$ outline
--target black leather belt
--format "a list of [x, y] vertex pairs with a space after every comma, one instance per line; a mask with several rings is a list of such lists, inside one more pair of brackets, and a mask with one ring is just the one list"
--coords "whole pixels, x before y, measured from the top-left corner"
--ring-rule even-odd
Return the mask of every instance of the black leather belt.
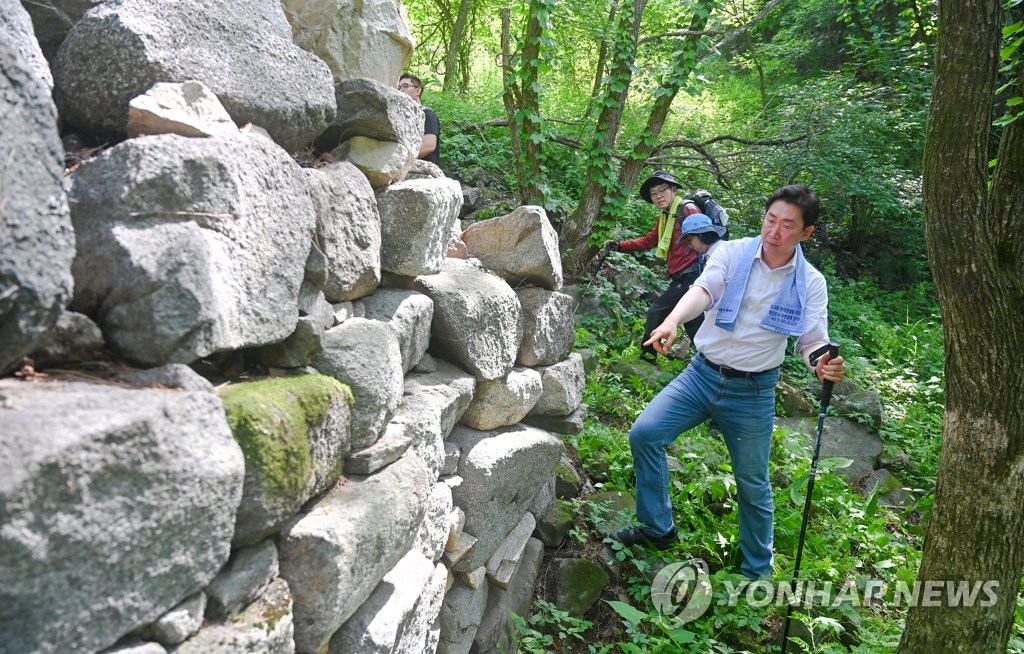
[[778, 367], [756, 372], [752, 372], [742, 371], [712, 362], [699, 352], [698, 355], [703, 360], [705, 364], [719, 372], [722, 376], [733, 378], [748, 378], [776, 371]]

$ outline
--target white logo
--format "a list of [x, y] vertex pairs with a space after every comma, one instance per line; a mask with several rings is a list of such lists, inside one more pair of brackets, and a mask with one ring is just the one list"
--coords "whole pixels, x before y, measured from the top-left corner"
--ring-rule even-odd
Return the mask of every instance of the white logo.
[[712, 601], [712, 589], [707, 563], [700, 559], [692, 559], [687, 561], [672, 563], [660, 570], [652, 582], [651, 595], [653, 603], [663, 616], [672, 620], [672, 626], [678, 627], [699, 617], [705, 613]]

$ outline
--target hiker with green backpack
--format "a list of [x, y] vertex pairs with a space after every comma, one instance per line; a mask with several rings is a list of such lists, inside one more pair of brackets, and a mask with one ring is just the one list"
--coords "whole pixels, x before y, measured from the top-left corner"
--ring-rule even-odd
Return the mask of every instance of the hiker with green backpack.
[[[604, 246], [623, 252], [634, 252], [655, 249], [658, 257], [666, 260], [670, 285], [649, 307], [641, 344], [648, 340], [652, 330], [661, 324], [699, 275], [700, 269], [700, 254], [690, 246], [689, 240], [683, 236], [681, 229], [684, 219], [691, 215], [702, 214], [702, 209], [695, 202], [679, 193], [681, 185], [674, 176], [664, 170], [657, 170], [640, 185], [639, 194], [642, 199], [662, 210], [655, 225], [646, 235], [636, 239], [620, 241], [610, 240], [605, 242]], [[704, 319], [702, 315], [684, 324], [684, 328], [691, 342]], [[642, 357], [649, 360], [656, 360], [656, 350], [649, 345], [642, 345]]]

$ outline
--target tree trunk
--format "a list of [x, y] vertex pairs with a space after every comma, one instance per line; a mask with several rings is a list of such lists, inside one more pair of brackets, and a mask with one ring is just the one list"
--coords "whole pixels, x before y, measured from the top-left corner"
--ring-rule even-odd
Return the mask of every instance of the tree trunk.
[[620, 12], [619, 21], [611, 37], [612, 49], [612, 62], [604, 92], [601, 97], [601, 110], [589, 145], [586, 172], [581, 199], [576, 209], [564, 222], [559, 245], [563, 254], [563, 267], [569, 278], [580, 278], [597, 250], [587, 245], [593, 222], [601, 210], [606, 189], [614, 183], [613, 151], [632, 76], [632, 67], [635, 60], [640, 24], [647, 0], [633, 0], [633, 12]]
[[[503, 90], [502, 99], [506, 114], [511, 144], [513, 161], [518, 162], [521, 158], [522, 151], [519, 130], [515, 119], [515, 115], [519, 105], [518, 88], [512, 68], [510, 25], [510, 7], [503, 7], [499, 9], [501, 25], [501, 51]], [[517, 178], [521, 175], [518, 165], [515, 165]]]
[[457, 17], [454, 25], [446, 54], [444, 79], [442, 91], [451, 92], [459, 82], [461, 77], [458, 73], [460, 62], [459, 54], [468, 21], [472, 0], [461, 0]]
[[[625, 194], [632, 191], [653, 149], [653, 145], [661, 132], [673, 101], [703, 55], [697, 56], [698, 36], [688, 36], [671, 71], [655, 94], [656, 98], [644, 130], [637, 139], [613, 183], [609, 183], [613, 168], [612, 152], [630, 79], [629, 72], [636, 50], [640, 14], [636, 14], [637, 4], [634, 4], [634, 19], [631, 46], [628, 52], [616, 50], [609, 82], [614, 92], [620, 74], [625, 78], [620, 97], [607, 93], [592, 145], [590, 161], [582, 198], [577, 208], [564, 224], [561, 242], [564, 269], [569, 277], [579, 277], [598, 250], [588, 243], [595, 221], [600, 218], [614, 225], [623, 210]], [[688, 30], [698, 32], [704, 29], [716, 4], [708, 0], [701, 0], [695, 8]], [[744, 33], [777, 6], [782, 0], [769, 0], [754, 19], [725, 38], [716, 47], [721, 47]], [[624, 73], [620, 73], [625, 54], [630, 58]], [[602, 131], [607, 112], [607, 132]]]
[[[646, 125], [619, 174], [617, 192], [621, 193], [633, 189], [653, 148], [653, 144], [661, 132], [673, 102], [680, 89], [692, 73], [697, 60], [697, 47], [700, 37], [690, 36], [680, 45], [678, 58], [673, 64], [673, 71], [662, 83]], [[695, 32], [702, 31], [706, 25], [714, 4], [705, 0], [697, 4], [688, 29]]]
[[[591, 101], [588, 103], [584, 118], [588, 117], [595, 102], [599, 95], [607, 64], [608, 46], [608, 38], [606, 34], [601, 40], [599, 48], [594, 80], [593, 88], [591, 92]], [[612, 0], [606, 25], [611, 26], [615, 24], [615, 19], [618, 6], [618, 0]]]
[[[1021, 398], [1024, 376], [1019, 360], [1024, 348], [1024, 242], [1020, 235], [1024, 226], [1024, 116], [1004, 129], [991, 178], [989, 171], [995, 80], [1000, 61], [1001, 0], [940, 0], [934, 86], [926, 137], [924, 168], [924, 198], [929, 256], [942, 313], [946, 351], [946, 403], [942, 454], [933, 507], [918, 582], [996, 583], [994, 605], [957, 606], [945, 588], [940, 589], [938, 606], [910, 607], [900, 650], [901, 654], [944, 652], [1004, 652], [1011, 631], [1024, 561], [1024, 403]], [[1024, 82], [1024, 70], [1017, 70], [1017, 79]]]
[[530, 11], [522, 53], [522, 78], [525, 82], [520, 86], [521, 100], [520, 110], [521, 122], [521, 144], [523, 148], [523, 157], [520, 164], [522, 175], [519, 191], [519, 196], [521, 204], [543, 205], [544, 199], [541, 184], [542, 180], [540, 166], [541, 142], [540, 136], [542, 127], [541, 122], [539, 100], [540, 46], [544, 26], [539, 17], [542, 12], [546, 14], [545, 0], [530, 0]]

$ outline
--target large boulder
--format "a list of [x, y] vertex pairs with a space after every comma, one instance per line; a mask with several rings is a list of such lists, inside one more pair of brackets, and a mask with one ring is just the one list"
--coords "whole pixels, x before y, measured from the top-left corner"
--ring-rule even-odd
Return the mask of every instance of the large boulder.
[[[52, 64], [56, 57], [59, 48], [72, 26], [79, 21], [90, 8], [109, 0], [33, 0], [22, 4], [30, 16], [33, 28], [43, 55]], [[14, 5], [19, 3], [15, 0]]]
[[364, 175], [374, 189], [382, 189], [393, 183], [403, 181], [414, 164], [416, 154], [403, 144], [393, 141], [381, 140], [363, 136], [353, 136], [330, 152], [334, 158], [352, 163]]
[[536, 370], [542, 374], [543, 391], [540, 398], [530, 412], [530, 416], [568, 416], [574, 413], [581, 405], [585, 382], [585, 373], [581, 354], [574, 352], [564, 360], [549, 366], [540, 367]]
[[525, 366], [545, 366], [554, 364], [568, 357], [575, 342], [575, 328], [572, 318], [573, 299], [568, 295], [536, 287], [526, 287], [515, 290], [522, 307], [524, 327], [524, 337], [517, 359], [517, 364]]
[[73, 219], [79, 244], [73, 267], [77, 288], [72, 308], [95, 318], [111, 346], [133, 360], [152, 365], [172, 362], [189, 363], [210, 353], [278, 342], [292, 333], [298, 318], [298, 298], [315, 215], [299, 166], [270, 140], [254, 135], [197, 139], [167, 135], [131, 139], [82, 164], [73, 178]]
[[446, 482], [439, 482], [434, 485], [428, 501], [423, 520], [418, 529], [413, 548], [432, 562], [439, 561], [444, 552], [451, 529], [451, 515], [454, 508], [451, 489]]
[[471, 650], [476, 633], [481, 624], [487, 605], [490, 585], [485, 583], [473, 588], [462, 582], [456, 582], [445, 595], [440, 615], [439, 647], [436, 651], [440, 654], [468, 654]]
[[837, 414], [850, 417], [863, 415], [867, 415], [870, 419], [870, 425], [876, 432], [880, 431], [884, 415], [884, 408], [880, 393], [875, 389], [863, 389], [850, 380], [845, 380], [834, 388], [832, 404]]
[[49, 65], [44, 56], [33, 30], [32, 20], [29, 14], [18, 0], [0, 0], [0, 42], [5, 42], [12, 46], [15, 56], [50, 90], [53, 86], [53, 80]]
[[460, 426], [455, 428], [449, 438], [461, 451], [457, 473], [464, 481], [453, 489], [453, 502], [466, 513], [465, 531], [477, 537], [475, 545], [455, 566], [455, 571], [470, 571], [485, 563], [527, 512], [534, 497], [554, 473], [562, 452], [562, 443], [557, 437], [538, 429], [519, 425], [483, 432]]
[[453, 225], [457, 218], [461, 202], [461, 187], [457, 181], [447, 178], [411, 180], [392, 185], [376, 195], [381, 218], [381, 266], [383, 270], [399, 275], [414, 276], [439, 272], [446, 253]]
[[359, 77], [370, 78], [389, 85], [397, 82], [399, 75], [411, 58], [414, 44], [403, 5], [397, 0], [332, 0], [313, 2], [309, 0], [283, 0], [285, 11], [292, 26], [295, 43], [315, 54], [327, 63], [336, 81]]
[[149, 0], [123, 0], [97, 6], [74, 25], [60, 49], [54, 71], [54, 95], [62, 117], [75, 129], [107, 138], [119, 138], [126, 133], [129, 102], [159, 82], [201, 81], [214, 92], [237, 124], [253, 123], [263, 128], [289, 152], [304, 148], [324, 129], [336, 111], [331, 72], [320, 59], [296, 46], [280, 3], [275, 0], [242, 0], [226, 3], [185, 0], [162, 4], [157, 12]]
[[399, 340], [402, 357], [403, 371], [407, 373], [420, 361], [429, 346], [431, 325], [433, 314], [433, 301], [428, 297], [418, 292], [395, 289], [380, 289], [362, 301], [366, 318], [386, 322], [391, 326]]
[[0, 379], [0, 518], [0, 642], [6, 652], [41, 652], [99, 651], [124, 635], [155, 620], [208, 584], [228, 558], [235, 514], [241, 495], [245, 460], [231, 436], [219, 398], [208, 392], [126, 389], [107, 384], [67, 383], [32, 383]]
[[[412, 549], [386, 574], [371, 595], [331, 638], [328, 652], [335, 654], [370, 654], [377, 653], [384, 654], [396, 651], [396, 647], [406, 628], [417, 617], [414, 612], [422, 595], [431, 591], [429, 584], [435, 573], [435, 564], [418, 551]], [[436, 612], [434, 616], [425, 616], [420, 619], [430, 625], [437, 616]]]
[[246, 470], [243, 498], [238, 510], [233, 540], [234, 548], [251, 545], [275, 532], [310, 499], [332, 487], [340, 476], [349, 447], [352, 396], [348, 388], [333, 378], [322, 375], [297, 376], [232, 384], [220, 390], [229, 425], [245, 456]]
[[214, 94], [201, 82], [192, 80], [180, 83], [157, 83], [145, 93], [132, 99], [129, 104], [129, 114], [127, 128], [128, 135], [132, 137], [143, 135], [174, 134], [192, 137], [219, 136], [230, 136], [238, 133], [238, 128]]
[[455, 259], [445, 259], [439, 274], [416, 277], [413, 287], [434, 300], [431, 351], [440, 356], [454, 362], [483, 380], [501, 379], [512, 370], [522, 339], [522, 318], [520, 304], [514, 292], [503, 280], [466, 261]]
[[362, 318], [352, 318], [324, 333], [322, 340], [323, 350], [313, 358], [313, 364], [316, 369], [349, 385], [354, 397], [352, 420], [352, 450], [358, 450], [367, 447], [376, 441], [398, 408], [403, 393], [403, 374], [400, 348], [398, 338], [386, 323]]
[[485, 266], [501, 275], [514, 287], [530, 284], [553, 290], [561, 289], [563, 279], [557, 233], [551, 225], [543, 208], [538, 206], [527, 205], [519, 207], [509, 214], [474, 223], [463, 232], [462, 237], [470, 256], [478, 258]]
[[324, 257], [325, 278], [322, 287], [326, 299], [332, 302], [353, 300], [372, 293], [379, 285], [381, 273], [380, 253], [381, 243], [381, 225], [375, 197], [366, 177], [349, 162], [339, 162], [320, 168], [305, 169], [316, 211], [316, 238], [313, 245]]
[[91, 360], [97, 357], [97, 353], [104, 345], [103, 336], [98, 326], [86, 316], [72, 311], [63, 311], [52, 330], [42, 340], [42, 345], [31, 353], [36, 368], [57, 366]]
[[426, 469], [420, 461], [411, 457], [405, 457], [368, 477], [353, 476], [335, 487], [282, 529], [279, 546], [281, 575], [288, 581], [294, 598], [296, 652], [303, 654], [324, 651], [331, 637], [365, 602], [381, 580], [409, 551], [422, 518], [431, 488]]
[[[3, 154], [2, 190], [0, 194], [0, 295], [0, 374], [7, 372], [39, 344], [57, 322], [72, 292], [71, 260], [74, 254], [75, 239], [68, 213], [68, 205], [63, 186], [63, 149], [57, 130], [57, 115], [47, 87], [24, 49], [31, 50], [30, 45], [0, 38], [0, 150]], [[0, 37], [4, 35], [6, 20], [22, 23], [23, 11], [18, 1], [4, 0], [0, 4]]]
[[[869, 427], [849, 418], [826, 418], [823, 427], [820, 454], [821, 459], [825, 460], [836, 457], [850, 460], [849, 465], [835, 469], [836, 474], [840, 475], [851, 485], [858, 482], [872, 473], [877, 466], [883, 447], [880, 437]], [[802, 443], [809, 453], [813, 449], [817, 425], [817, 418], [803, 417], [805, 418], [780, 418], [775, 421], [778, 425], [802, 435]]]
[[473, 400], [463, 416], [462, 422], [472, 428], [484, 431], [520, 422], [528, 413], [540, 398], [543, 389], [541, 374], [535, 370], [527, 368], [514, 368], [505, 378], [478, 382]]
[[434, 479], [440, 474], [447, 458], [444, 440], [448, 436], [471, 402], [476, 386], [475, 378], [457, 367], [442, 361], [432, 373], [412, 373], [404, 380], [404, 394], [398, 411], [389, 425], [411, 440], [411, 452], [425, 463]]
[[391, 87], [370, 79], [360, 78], [338, 82], [335, 89], [338, 112], [333, 124], [314, 142], [318, 150], [327, 151], [355, 136], [371, 138], [379, 141], [399, 143], [412, 155], [411, 159], [415, 160], [422, 141], [424, 126], [423, 112], [421, 106], [409, 97]]

